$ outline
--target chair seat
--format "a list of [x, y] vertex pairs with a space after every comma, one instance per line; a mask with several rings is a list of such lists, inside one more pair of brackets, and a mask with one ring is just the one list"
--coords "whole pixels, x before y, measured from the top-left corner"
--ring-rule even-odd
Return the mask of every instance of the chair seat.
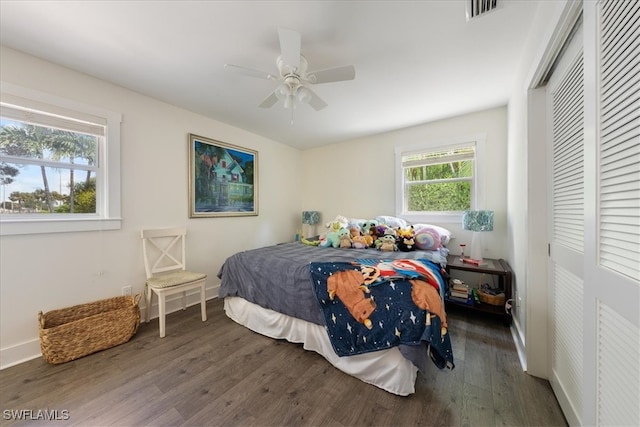
[[182, 270], [164, 273], [161, 273], [147, 279], [147, 285], [152, 288], [166, 288], [184, 284], [204, 279], [208, 276], [203, 273], [199, 273]]

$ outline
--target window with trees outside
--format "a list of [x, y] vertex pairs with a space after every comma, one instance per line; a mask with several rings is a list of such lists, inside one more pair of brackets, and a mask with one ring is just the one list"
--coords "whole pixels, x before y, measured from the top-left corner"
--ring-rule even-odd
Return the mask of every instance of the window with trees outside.
[[415, 222], [424, 221], [457, 222], [461, 217], [463, 211], [473, 209], [476, 204], [477, 192], [476, 186], [478, 171], [478, 145], [477, 140], [445, 146], [402, 149], [396, 150], [396, 164], [398, 188], [397, 193], [397, 214]]
[[[107, 164], [107, 159], [114, 159], [113, 164], [120, 160], [107, 154], [119, 153], [119, 133], [120, 119], [118, 114], [100, 111], [44, 95], [39, 95], [29, 98], [6, 93], [4, 85], [0, 106], [0, 219], [2, 223], [2, 234], [16, 234], [64, 231], [76, 231], [119, 228], [119, 166]], [[116, 189], [108, 191], [112, 184], [117, 185]], [[48, 102], [32, 98], [45, 98]]]

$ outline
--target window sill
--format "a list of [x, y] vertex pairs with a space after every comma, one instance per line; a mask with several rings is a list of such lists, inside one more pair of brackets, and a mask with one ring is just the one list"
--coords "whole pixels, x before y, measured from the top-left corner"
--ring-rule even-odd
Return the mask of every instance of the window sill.
[[413, 212], [411, 213], [399, 213], [397, 216], [413, 224], [427, 223], [430, 224], [462, 224], [462, 220], [463, 212], [435, 212], [431, 213]]
[[49, 218], [45, 219], [41, 218], [28, 218], [12, 219], [2, 218], [0, 221], [0, 236], [15, 235], [40, 234], [91, 231], [116, 230], [121, 228], [122, 218], [111, 218], [107, 219], [103, 218]]

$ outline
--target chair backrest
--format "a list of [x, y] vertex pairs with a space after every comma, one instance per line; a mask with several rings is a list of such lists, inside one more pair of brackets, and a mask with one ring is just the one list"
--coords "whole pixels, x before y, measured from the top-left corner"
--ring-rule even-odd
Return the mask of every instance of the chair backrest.
[[141, 235], [143, 243], [143, 253], [146, 275], [148, 279], [155, 274], [165, 272], [177, 270], [185, 270], [186, 261], [185, 250], [185, 244], [186, 228], [182, 227], [175, 228], [153, 229], [142, 230]]

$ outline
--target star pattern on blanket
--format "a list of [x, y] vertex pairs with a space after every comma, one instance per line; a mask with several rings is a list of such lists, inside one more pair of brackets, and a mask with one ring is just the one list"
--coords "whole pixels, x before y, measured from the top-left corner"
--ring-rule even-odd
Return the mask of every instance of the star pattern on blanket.
[[387, 348], [401, 344], [416, 345], [426, 341], [433, 362], [440, 368], [454, 366], [450, 340], [445, 324], [441, 324], [439, 316], [417, 306], [413, 299], [416, 285], [411, 281], [421, 281], [429, 289], [437, 279], [436, 285], [444, 294], [444, 281], [440, 276], [440, 269], [436, 264], [430, 265], [420, 260], [396, 260], [389, 262], [370, 260], [365, 264], [369, 267], [381, 265], [385, 270], [385, 276], [374, 283], [365, 284], [360, 268], [363, 264], [358, 261], [349, 263], [343, 262], [311, 263], [310, 268], [315, 292], [326, 319], [326, 328], [335, 351], [340, 356], [359, 354]]

